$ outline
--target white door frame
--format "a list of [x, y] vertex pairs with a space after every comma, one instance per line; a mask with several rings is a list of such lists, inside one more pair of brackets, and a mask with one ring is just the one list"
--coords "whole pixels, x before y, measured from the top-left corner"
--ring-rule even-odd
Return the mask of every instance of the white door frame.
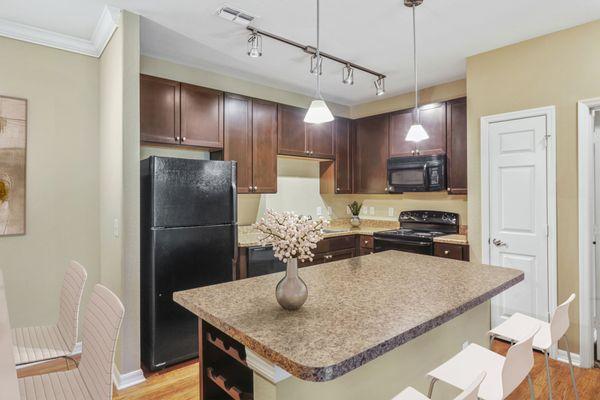
[[[489, 208], [490, 200], [490, 190], [489, 185], [490, 179], [489, 156], [489, 127], [492, 123], [510, 120], [542, 116], [546, 116], [548, 137], [546, 150], [547, 154], [547, 214], [549, 228], [548, 237], [548, 300], [549, 312], [557, 308], [557, 257], [556, 234], [556, 159], [555, 126], [555, 106], [544, 107], [481, 117], [481, 148], [480, 152], [481, 166], [481, 231], [482, 261], [485, 265], [490, 263], [490, 212]], [[556, 349], [552, 348], [551, 354], [554, 359], [557, 355]]]
[[593, 192], [594, 188], [593, 179], [593, 144], [592, 140], [593, 128], [593, 122], [591, 114], [591, 110], [600, 106], [600, 98], [582, 100], [578, 102], [578, 193], [579, 259], [579, 302], [580, 324], [580, 364], [584, 369], [593, 367], [594, 342], [592, 316], [592, 295], [593, 291], [592, 262], [594, 255], [593, 242], [593, 219], [594, 213]]

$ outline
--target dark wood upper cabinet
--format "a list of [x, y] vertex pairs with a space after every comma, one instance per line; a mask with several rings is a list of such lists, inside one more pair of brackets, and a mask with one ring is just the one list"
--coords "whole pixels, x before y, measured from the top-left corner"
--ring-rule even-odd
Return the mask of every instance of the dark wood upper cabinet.
[[467, 105], [466, 98], [462, 98], [447, 102], [447, 186], [449, 194], [467, 194]]
[[252, 155], [253, 159], [252, 166], [253, 185], [256, 193], [277, 193], [277, 162], [278, 140], [278, 107], [276, 103], [261, 100], [253, 99], [252, 126]]
[[278, 107], [278, 154], [297, 156], [307, 156], [307, 149], [305, 124], [303, 120], [306, 112], [306, 110], [299, 108], [280, 104]]
[[247, 193], [252, 192], [253, 186], [252, 166], [253, 162], [252, 127], [252, 100], [241, 96], [226, 94], [224, 100], [224, 160], [237, 160], [237, 183], [238, 193]]
[[307, 148], [310, 157], [321, 158], [334, 158], [334, 121], [329, 122], [318, 124], [306, 124]]
[[414, 155], [415, 147], [415, 143], [406, 141], [406, 136], [414, 120], [414, 112], [413, 108], [408, 110], [405, 110], [394, 112], [390, 114], [390, 125], [389, 146], [390, 157], [398, 157]]
[[336, 118], [334, 125], [335, 151], [335, 176], [334, 180], [335, 184], [335, 193], [340, 194], [345, 194], [352, 193], [352, 142], [351, 121], [343, 118]]
[[223, 92], [196, 86], [184, 83], [181, 83], [181, 142], [186, 145], [210, 148], [223, 148]]
[[144, 75], [140, 75], [140, 127], [141, 141], [146, 142], [174, 144], [179, 143], [180, 131], [180, 83], [165, 79]]
[[418, 153], [421, 155], [429, 155], [446, 154], [446, 103], [435, 103], [419, 107], [420, 121], [429, 136], [429, 138], [417, 144]]
[[375, 116], [355, 120], [354, 174], [354, 193], [387, 193], [387, 161], [389, 154], [389, 114]]

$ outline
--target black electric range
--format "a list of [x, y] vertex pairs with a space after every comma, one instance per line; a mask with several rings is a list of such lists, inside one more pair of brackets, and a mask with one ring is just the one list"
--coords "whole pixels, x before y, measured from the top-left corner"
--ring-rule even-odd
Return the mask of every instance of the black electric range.
[[415, 253], [433, 255], [433, 239], [436, 237], [451, 234], [455, 234], [459, 232], [459, 216], [455, 213], [436, 211], [415, 210], [401, 212], [399, 219], [400, 228], [395, 230], [383, 231], [374, 233], [374, 251], [379, 252], [389, 250], [397, 250]]

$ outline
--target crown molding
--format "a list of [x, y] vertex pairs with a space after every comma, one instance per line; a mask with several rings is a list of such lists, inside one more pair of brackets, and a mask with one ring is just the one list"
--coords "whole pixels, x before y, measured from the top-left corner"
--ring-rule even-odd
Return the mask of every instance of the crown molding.
[[113, 7], [105, 6], [92, 35], [91, 39], [88, 40], [43, 29], [3, 19], [0, 19], [0, 36], [2, 36], [72, 52], [94, 57], [100, 57], [104, 49], [118, 25], [118, 21], [120, 10]]

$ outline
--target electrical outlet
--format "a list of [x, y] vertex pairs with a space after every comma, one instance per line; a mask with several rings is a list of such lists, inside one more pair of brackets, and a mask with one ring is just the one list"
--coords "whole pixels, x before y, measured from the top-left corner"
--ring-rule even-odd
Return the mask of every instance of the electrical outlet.
[[118, 238], [120, 234], [119, 221], [118, 219], [114, 219], [113, 222], [113, 236], [116, 238]]
[[322, 207], [320, 206], [318, 206], [316, 210], [317, 216], [321, 216], [323, 212]]
[[393, 207], [389, 207], [388, 210], [388, 215], [389, 217], [393, 217], [394, 215], [394, 209]]
[[332, 214], [332, 209], [331, 207], [327, 207], [328, 214], [330, 217], [333, 213]]
[[351, 212], [349, 207], [346, 207], [346, 213], [347, 215], [351, 215]]
[[375, 215], [375, 209], [372, 205], [370, 208], [369, 206], [369, 211], [370, 215]]
[[361, 210], [362, 214], [367, 215], [368, 215], [368, 211], [367, 207], [363, 207]]

